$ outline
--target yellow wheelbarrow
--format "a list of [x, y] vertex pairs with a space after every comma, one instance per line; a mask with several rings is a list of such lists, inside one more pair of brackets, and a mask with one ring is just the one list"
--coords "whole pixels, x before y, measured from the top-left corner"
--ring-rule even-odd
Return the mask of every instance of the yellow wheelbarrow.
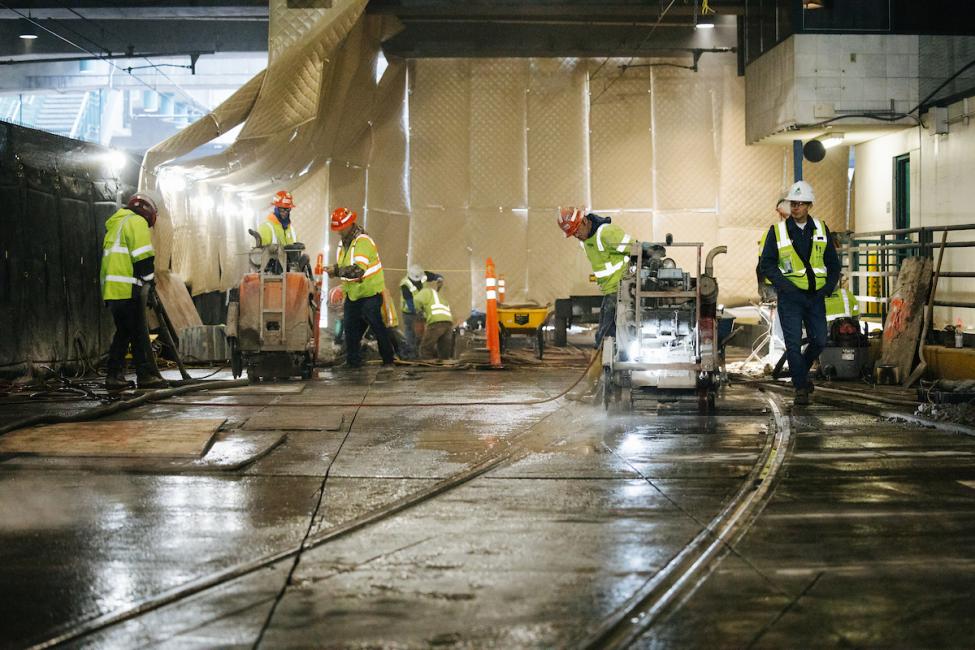
[[535, 336], [536, 357], [542, 360], [544, 349], [544, 327], [551, 314], [550, 305], [539, 306], [531, 303], [531, 305], [507, 305], [499, 306], [497, 310], [498, 314], [500, 343], [503, 352], [507, 346], [507, 339], [513, 335]]

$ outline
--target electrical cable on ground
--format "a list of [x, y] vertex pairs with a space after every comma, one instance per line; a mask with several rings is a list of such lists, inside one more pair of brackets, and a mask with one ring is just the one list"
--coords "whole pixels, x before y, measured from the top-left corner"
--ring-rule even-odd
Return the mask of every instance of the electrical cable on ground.
[[230, 381], [215, 381], [208, 383], [196, 383], [177, 387], [146, 392], [131, 399], [118, 401], [108, 405], [87, 409], [79, 413], [68, 415], [44, 414], [32, 416], [0, 426], [0, 436], [20, 428], [37, 425], [86, 421], [95, 419], [137, 407], [144, 404], [179, 395], [206, 389], [218, 388], [229, 388], [250, 385], [247, 379]]
[[[300, 408], [319, 407], [411, 407], [418, 408], [441, 407], [476, 406], [530, 406], [543, 404], [557, 400], [566, 395], [576, 387], [586, 376], [600, 354], [597, 349], [582, 373], [570, 386], [555, 396], [534, 400], [486, 401], [442, 402], [326, 402], [275, 403], [274, 407], [296, 407]], [[173, 403], [177, 406], [203, 406], [238, 407], [265, 407], [268, 403], [245, 402], [229, 403], [205, 402], [183, 402]]]

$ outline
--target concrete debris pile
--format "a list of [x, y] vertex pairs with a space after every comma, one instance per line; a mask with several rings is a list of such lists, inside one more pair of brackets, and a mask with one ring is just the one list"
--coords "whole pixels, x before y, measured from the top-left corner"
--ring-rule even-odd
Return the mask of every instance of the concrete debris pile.
[[923, 397], [924, 401], [919, 406], [915, 414], [921, 416], [935, 420], [953, 422], [975, 427], [975, 380], [962, 380], [958, 381], [940, 380], [929, 387], [919, 390], [919, 397]]

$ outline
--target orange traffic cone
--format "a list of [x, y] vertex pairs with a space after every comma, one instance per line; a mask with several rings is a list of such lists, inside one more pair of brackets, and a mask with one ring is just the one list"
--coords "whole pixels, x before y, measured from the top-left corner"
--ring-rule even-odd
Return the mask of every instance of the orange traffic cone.
[[486, 325], [487, 345], [490, 355], [490, 362], [493, 368], [501, 368], [501, 362], [497, 305], [497, 282], [494, 264], [491, 258], [488, 258], [486, 264]]

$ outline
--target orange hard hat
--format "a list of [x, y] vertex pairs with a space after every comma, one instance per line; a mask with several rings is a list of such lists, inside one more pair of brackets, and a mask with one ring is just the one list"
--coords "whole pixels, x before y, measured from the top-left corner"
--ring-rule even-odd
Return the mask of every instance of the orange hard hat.
[[576, 233], [582, 223], [583, 215], [581, 209], [572, 207], [564, 207], [560, 209], [558, 220], [558, 224], [561, 230], [565, 233], [565, 237], [571, 237]]
[[290, 209], [294, 208], [295, 206], [292, 194], [284, 189], [275, 193], [274, 197], [271, 204], [275, 207]]
[[345, 297], [343, 288], [340, 286], [336, 286], [329, 291], [328, 298], [328, 303], [330, 307], [336, 308], [342, 305]]
[[357, 215], [355, 212], [343, 207], [338, 207], [331, 214], [330, 227], [332, 231], [342, 230], [356, 221]]

